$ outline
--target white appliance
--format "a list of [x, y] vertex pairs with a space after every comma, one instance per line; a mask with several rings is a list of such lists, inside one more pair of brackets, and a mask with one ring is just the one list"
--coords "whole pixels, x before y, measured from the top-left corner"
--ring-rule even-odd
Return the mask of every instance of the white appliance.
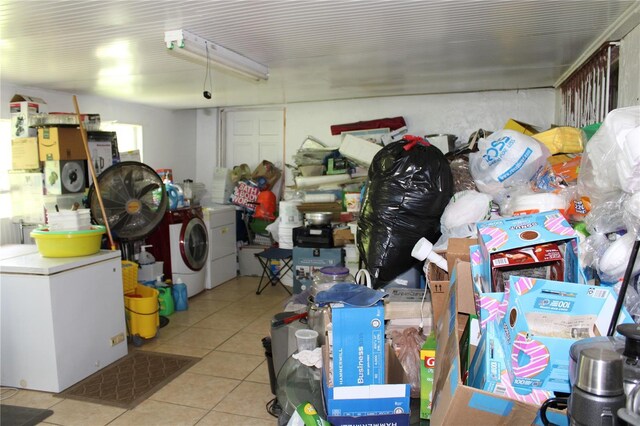
[[[205, 289], [207, 255], [208, 237], [205, 224], [200, 218], [190, 218], [187, 222], [174, 224], [169, 225], [172, 278], [174, 284], [181, 280], [186, 284], [188, 297], [192, 296], [199, 293]], [[204, 255], [201, 251], [205, 249]]]
[[205, 289], [206, 269], [208, 261], [209, 239], [205, 223], [202, 219], [202, 207], [191, 207], [167, 211], [159, 225], [150, 235], [145, 238], [146, 243], [152, 246], [147, 250], [155, 256], [156, 261], [164, 261], [163, 270], [165, 279], [171, 279], [175, 284], [179, 279], [186, 284], [188, 297], [192, 297]]
[[237, 276], [236, 228], [236, 210], [234, 206], [229, 205], [217, 204], [204, 209], [204, 219], [207, 226], [209, 237], [209, 255], [206, 280], [206, 288], [211, 289]]
[[121, 255], [119, 251], [103, 251], [91, 256], [68, 258], [43, 258], [34, 246], [4, 246], [0, 248], [1, 361], [1, 385], [50, 392], [60, 392], [117, 360], [127, 354], [126, 332], [121, 265]]

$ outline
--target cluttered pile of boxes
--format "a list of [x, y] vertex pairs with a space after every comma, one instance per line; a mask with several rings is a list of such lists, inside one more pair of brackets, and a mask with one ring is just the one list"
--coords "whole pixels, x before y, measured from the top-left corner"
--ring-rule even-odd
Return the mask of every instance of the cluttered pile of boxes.
[[[423, 267], [429, 290], [424, 299], [432, 308], [409, 326], [422, 332], [421, 346], [414, 354], [419, 373], [420, 417], [436, 424], [540, 424], [540, 406], [551, 398], [578, 392], [569, 372], [576, 371], [576, 359], [568, 357], [574, 342], [613, 334], [619, 324], [633, 324], [639, 313], [637, 301], [638, 271], [632, 246], [637, 245], [640, 204], [639, 186], [640, 156], [635, 154], [640, 142], [640, 106], [612, 111], [603, 123], [582, 129], [559, 127], [540, 132], [523, 123], [510, 119], [505, 129], [492, 134], [484, 132], [447, 156], [453, 172], [456, 191], [441, 215], [442, 239], [434, 243], [436, 251], [446, 259], [446, 264], [427, 262]], [[385, 332], [394, 328], [385, 311], [394, 312], [389, 300], [361, 308], [338, 303], [331, 306], [331, 333], [324, 352], [323, 405], [331, 424], [368, 424], [374, 421], [409, 425], [409, 407], [416, 371], [393, 339], [390, 344]], [[404, 373], [389, 381], [382, 380], [381, 365], [399, 363]], [[547, 410], [546, 418], [557, 424], [567, 423], [567, 412]], [[615, 410], [603, 408], [604, 417], [615, 419]], [[627, 289], [631, 297], [618, 297], [619, 287]], [[350, 312], [350, 321], [343, 322], [342, 312]], [[393, 294], [396, 286], [384, 290]], [[423, 317], [433, 315], [433, 323]]]
[[[17, 94], [10, 101], [11, 122], [12, 170], [9, 174], [12, 198], [12, 216], [28, 223], [44, 223], [42, 205], [52, 210], [56, 205], [61, 209], [66, 209], [77, 203], [81, 203], [85, 190], [92, 182], [87, 165], [87, 156], [82, 139], [76, 115], [69, 113], [48, 113], [47, 103], [41, 99]], [[97, 175], [120, 160], [116, 132], [100, 131], [100, 114], [81, 114], [87, 133], [88, 145]]]
[[[540, 421], [540, 406], [551, 398], [578, 392], [575, 379], [576, 360], [568, 356], [577, 341], [613, 335], [620, 324], [633, 324], [638, 312], [634, 301], [618, 290], [623, 286], [635, 295], [638, 276], [632, 246], [637, 237], [637, 195], [630, 170], [638, 170], [637, 156], [627, 155], [640, 141], [640, 107], [612, 111], [599, 129], [558, 128], [535, 134], [528, 126], [512, 121], [519, 131], [533, 136], [544, 147], [538, 155], [535, 145], [521, 151], [512, 162], [501, 152], [516, 145], [517, 134], [501, 132], [480, 148], [483, 164], [469, 164], [477, 187], [500, 205], [499, 215], [488, 211], [486, 216], [470, 224], [473, 240], [449, 238], [445, 255], [450, 261], [448, 274], [429, 264], [426, 269], [433, 302], [437, 350], [427, 343], [423, 349], [422, 416], [436, 424], [530, 424]], [[523, 169], [532, 156], [539, 156], [544, 160], [513, 187], [501, 184]], [[569, 413], [547, 410], [546, 417], [555, 424], [566, 424]], [[616, 410], [609, 407], [600, 414], [612, 421], [619, 419]]]

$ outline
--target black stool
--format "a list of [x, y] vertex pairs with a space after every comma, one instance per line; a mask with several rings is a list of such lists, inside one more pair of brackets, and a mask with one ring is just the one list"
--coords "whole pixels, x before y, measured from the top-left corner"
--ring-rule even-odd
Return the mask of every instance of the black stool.
[[[259, 253], [255, 254], [261, 265], [263, 270], [256, 294], [259, 294], [270, 284], [274, 286], [279, 283], [291, 296], [291, 292], [283, 282], [279, 279], [292, 269], [292, 250], [273, 247], [270, 247]], [[273, 260], [279, 260], [281, 264], [281, 267], [278, 273], [274, 274], [270, 267], [270, 262]], [[265, 276], [268, 278], [267, 282], [263, 283]]]

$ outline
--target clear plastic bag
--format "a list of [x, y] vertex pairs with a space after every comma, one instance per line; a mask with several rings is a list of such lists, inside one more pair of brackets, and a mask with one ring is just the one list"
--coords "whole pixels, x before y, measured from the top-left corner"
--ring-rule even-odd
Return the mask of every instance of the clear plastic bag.
[[402, 332], [398, 331], [392, 331], [392, 345], [395, 352], [407, 375], [411, 388], [410, 394], [411, 398], [420, 398], [420, 350], [426, 339], [424, 335], [421, 335], [417, 329], [413, 327], [405, 328]]
[[501, 130], [484, 139], [480, 139], [478, 144], [479, 152], [469, 154], [469, 161], [470, 171], [479, 190], [492, 195], [494, 201], [500, 203], [504, 196], [507, 188], [529, 183], [547, 164], [547, 159], [550, 155], [548, 150], [543, 144], [528, 136], [512, 130]]
[[582, 159], [578, 181], [579, 194], [590, 197], [592, 205], [597, 205], [603, 200], [611, 199], [623, 189], [630, 190], [640, 185], [640, 178], [636, 173], [640, 167], [640, 140], [636, 140], [637, 129], [640, 125], [640, 106], [636, 106], [613, 110], [608, 114], [600, 127], [587, 144]]
[[465, 238], [477, 235], [476, 224], [477, 222], [489, 219], [491, 211], [491, 196], [472, 190], [467, 190], [455, 193], [445, 208], [441, 218], [441, 233], [448, 238]]

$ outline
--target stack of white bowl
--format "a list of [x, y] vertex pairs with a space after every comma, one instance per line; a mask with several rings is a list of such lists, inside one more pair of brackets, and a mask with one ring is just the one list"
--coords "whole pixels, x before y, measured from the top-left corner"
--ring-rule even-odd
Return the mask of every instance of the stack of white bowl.
[[297, 207], [303, 202], [300, 200], [292, 200], [288, 201], [281, 201], [279, 205], [279, 213], [280, 223], [278, 228], [279, 238], [279, 248], [292, 249], [293, 247], [293, 229], [303, 225], [303, 215], [299, 212]]
[[47, 212], [48, 226], [51, 231], [73, 231], [90, 229], [90, 209], [79, 209], [77, 210], [64, 210], [57, 212]]

